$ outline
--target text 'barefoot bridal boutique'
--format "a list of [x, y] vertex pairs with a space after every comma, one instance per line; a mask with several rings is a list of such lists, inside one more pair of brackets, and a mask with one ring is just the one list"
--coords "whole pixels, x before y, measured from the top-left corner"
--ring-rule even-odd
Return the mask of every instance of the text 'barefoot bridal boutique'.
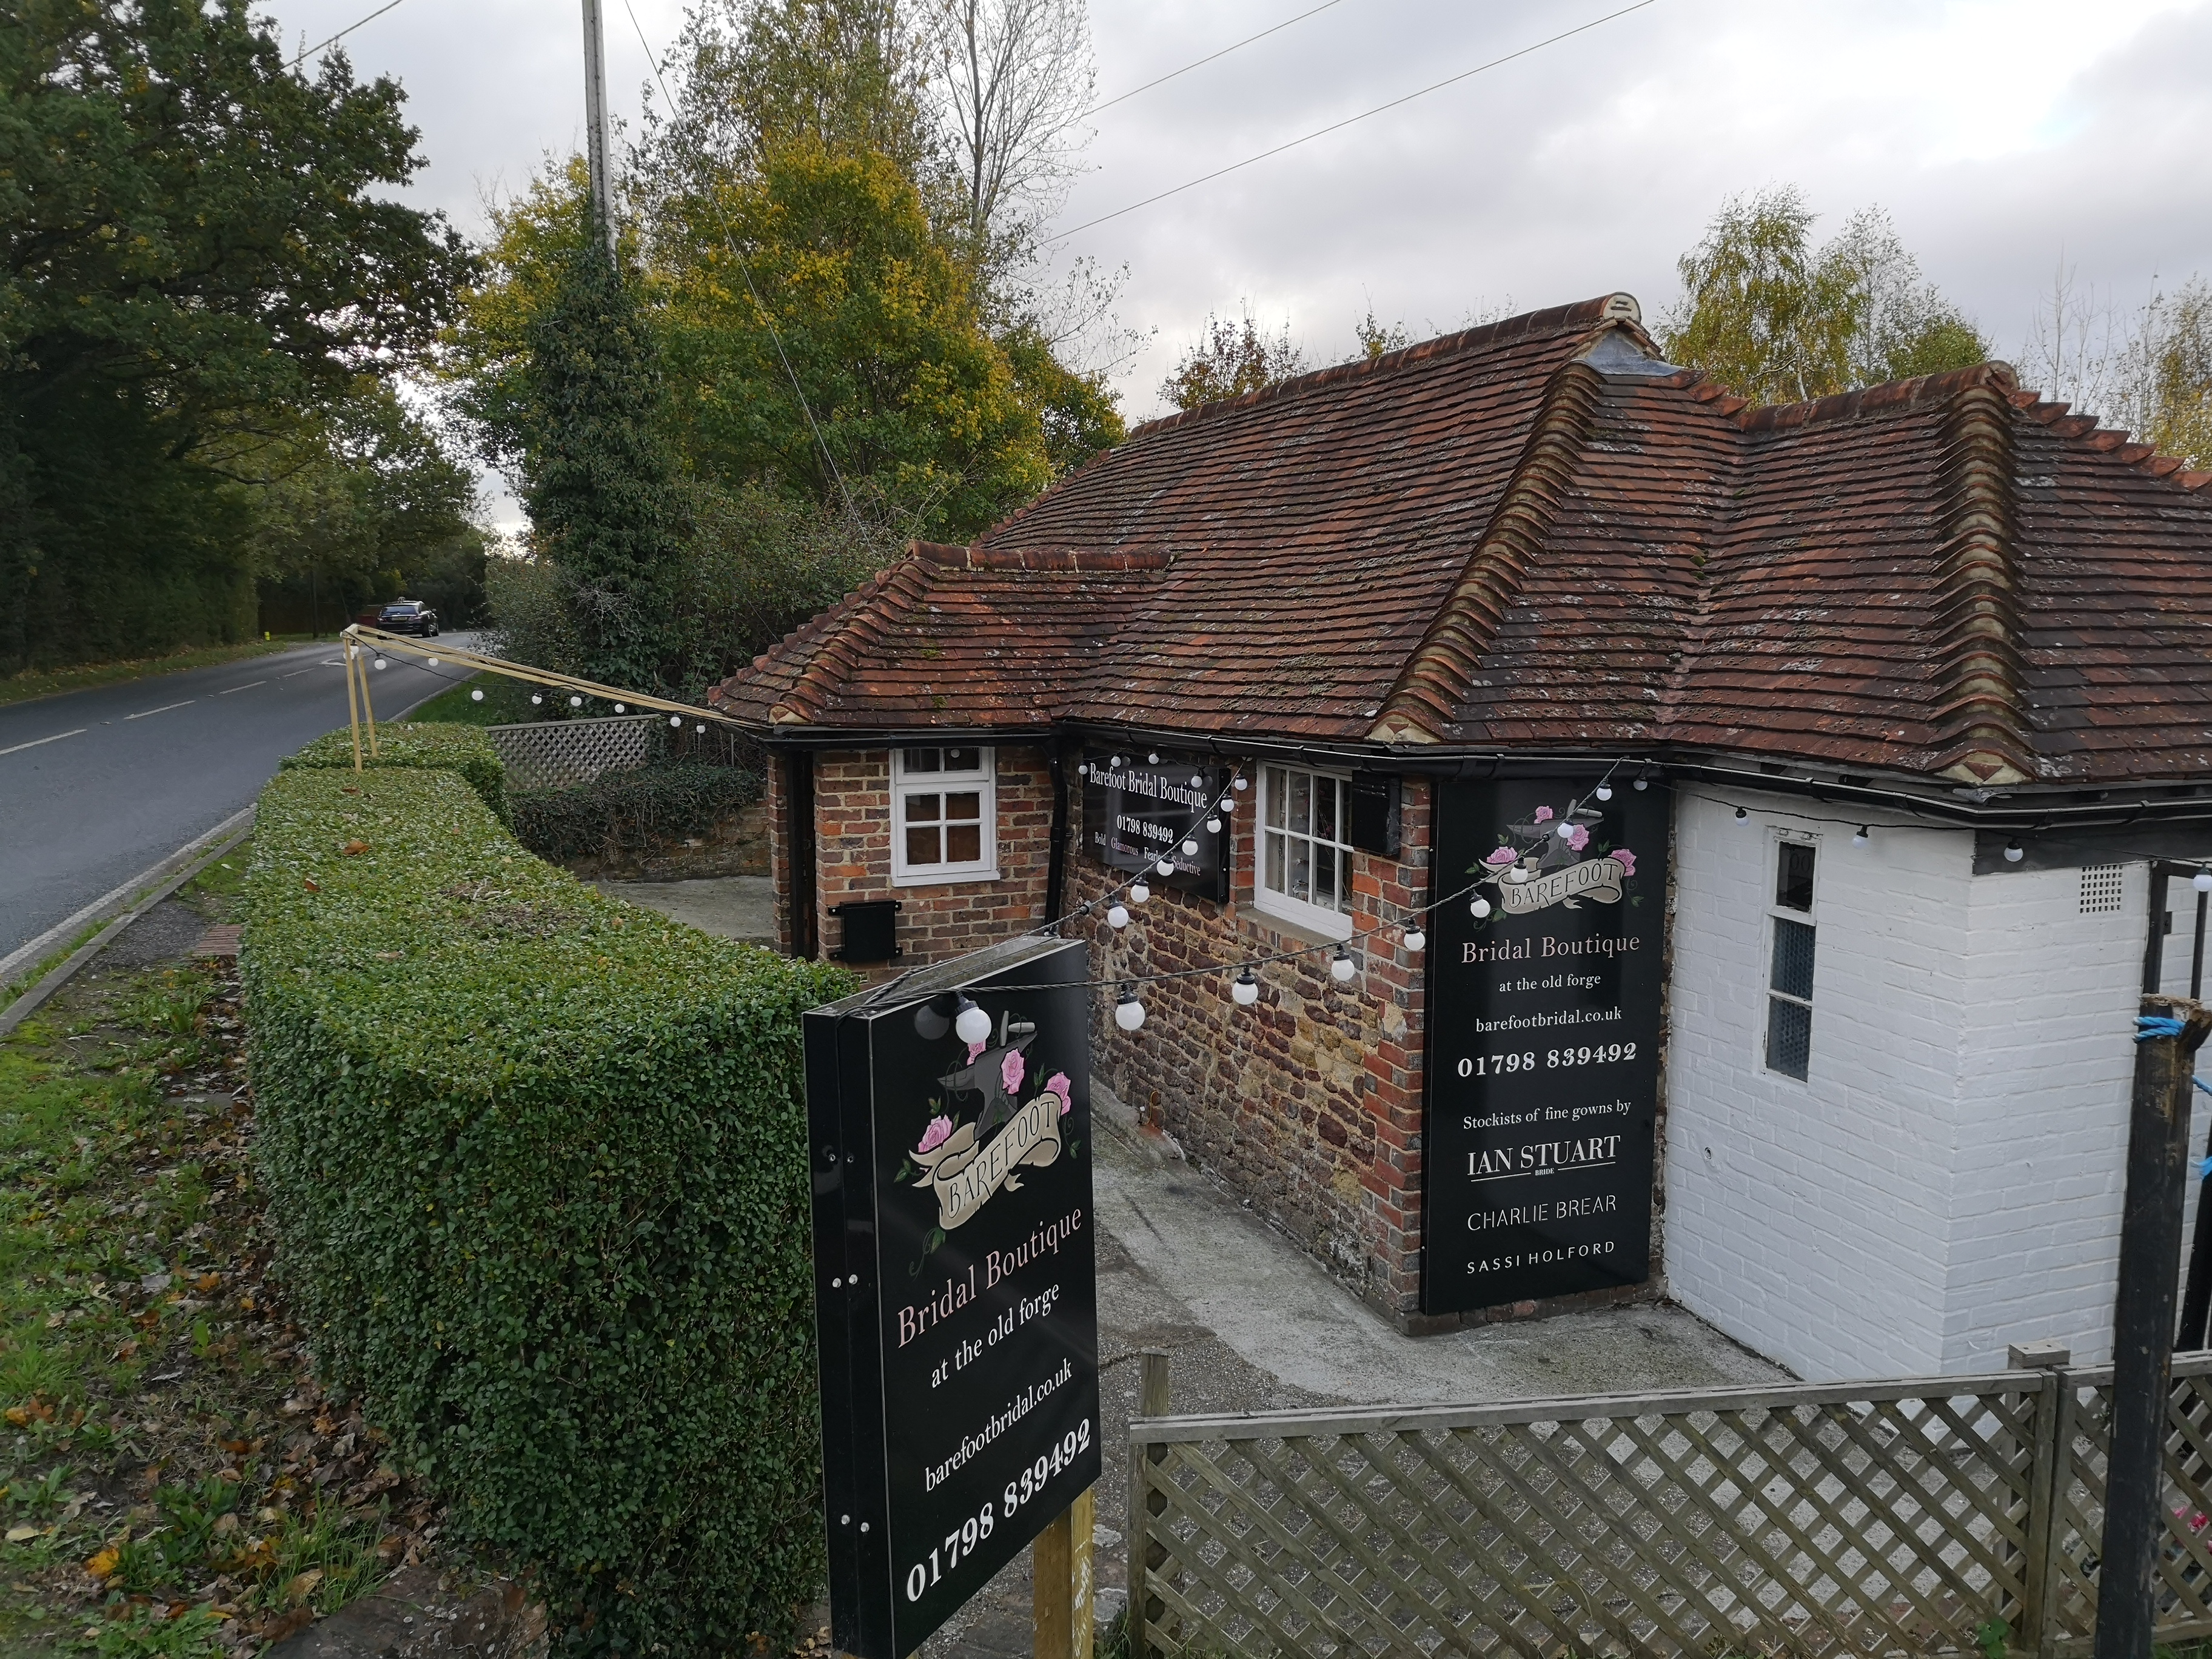
[[770, 745], [779, 923], [787, 947], [890, 975], [1047, 926], [1087, 944], [1096, 1077], [1407, 1330], [1663, 1292], [1808, 1377], [1939, 1372], [2002, 1363], [2008, 1343], [2055, 1339], [2087, 1361], [2108, 1352], [2136, 999], [2148, 981], [2186, 993], [2202, 973], [2203, 902], [2185, 867], [2212, 856], [2212, 510], [2200, 475], [2021, 388], [2002, 364], [1763, 410], [1659, 360], [1631, 298], [1619, 295], [1491, 325], [1152, 423], [967, 548], [923, 544], [720, 688], [715, 698]]

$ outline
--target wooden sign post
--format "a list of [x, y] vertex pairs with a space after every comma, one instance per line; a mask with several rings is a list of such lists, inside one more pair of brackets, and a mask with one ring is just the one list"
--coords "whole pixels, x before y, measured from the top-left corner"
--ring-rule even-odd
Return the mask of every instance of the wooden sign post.
[[1081, 943], [1030, 937], [930, 968], [805, 1016], [832, 1633], [837, 1649], [862, 1659], [904, 1659], [1034, 1539], [1036, 1652], [1059, 1659], [1088, 1659], [1091, 1636], [1091, 1508], [1101, 1458], [1089, 1100], [1087, 951]]

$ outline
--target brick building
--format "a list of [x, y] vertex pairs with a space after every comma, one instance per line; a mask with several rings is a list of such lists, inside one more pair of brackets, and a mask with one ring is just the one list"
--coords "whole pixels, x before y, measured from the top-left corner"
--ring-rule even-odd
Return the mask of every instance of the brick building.
[[[1662, 361], [1626, 295], [1496, 323], [1152, 423], [965, 549], [922, 544], [714, 693], [773, 750], [773, 858], [786, 945], [890, 972], [1052, 922], [1091, 941], [1099, 987], [1096, 1073], [1406, 1329], [1664, 1291], [1808, 1376], [1960, 1369], [2043, 1336], [2094, 1357], [2107, 1345], [2134, 1011], [2155, 894], [2151, 860], [2212, 857], [2212, 480], [2021, 388], [2002, 364], [1763, 410]], [[1112, 1018], [1125, 981], [1146, 1014], [1133, 1032]], [[2191, 951], [2163, 951], [2167, 983], [2188, 989]]]

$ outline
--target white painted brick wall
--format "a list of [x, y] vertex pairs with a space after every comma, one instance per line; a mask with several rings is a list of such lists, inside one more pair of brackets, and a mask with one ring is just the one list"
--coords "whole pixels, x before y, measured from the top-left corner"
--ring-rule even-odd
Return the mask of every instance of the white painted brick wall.
[[[2144, 933], [2148, 872], [2130, 866], [2118, 912], [2081, 915], [2077, 871], [1972, 875], [1971, 834], [1877, 821], [1871, 846], [1855, 849], [1848, 826], [1808, 823], [1772, 797], [1739, 824], [1733, 805], [1692, 795], [1679, 803], [1667, 1159], [1666, 1267], [1673, 1294], [1733, 1336], [1813, 1380], [1962, 1370], [2001, 1364], [2008, 1342], [2055, 1338], [2087, 1362], [2106, 1357], [2126, 1138], [2131, 1029]], [[1786, 828], [1816, 835], [1816, 968], [1810, 1078], [1802, 1084], [1764, 1067], [1775, 832]], [[2166, 984], [2185, 993], [2194, 896], [2177, 888]], [[2201, 1156], [2206, 1124], [2200, 1110], [2191, 1146]]]

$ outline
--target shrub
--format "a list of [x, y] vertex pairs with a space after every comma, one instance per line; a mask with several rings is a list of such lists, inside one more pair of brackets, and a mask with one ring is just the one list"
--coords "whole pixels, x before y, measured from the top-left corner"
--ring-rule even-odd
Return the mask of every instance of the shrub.
[[444, 1494], [456, 1535], [512, 1552], [536, 1571], [553, 1620], [581, 1648], [688, 1656], [740, 1650], [749, 1632], [780, 1629], [818, 1589], [823, 1570], [801, 1012], [851, 988], [843, 971], [720, 940], [600, 895], [526, 854], [460, 781], [438, 770], [283, 771], [261, 796], [242, 959], [257, 1093], [257, 1151], [285, 1275], [330, 1381], [353, 1390]]
[[[365, 734], [361, 755], [364, 767], [440, 769], [460, 775], [503, 823], [509, 817], [503, 765], [481, 727], [471, 724], [400, 722], [376, 726], [378, 755], [372, 758]], [[356, 759], [350, 727], [330, 732], [280, 762], [280, 769], [352, 769]]]
[[563, 788], [514, 792], [509, 805], [516, 838], [542, 858], [556, 860], [648, 852], [658, 843], [705, 833], [724, 815], [761, 799], [764, 781], [758, 773], [717, 765], [682, 762], [603, 774], [588, 783]]

